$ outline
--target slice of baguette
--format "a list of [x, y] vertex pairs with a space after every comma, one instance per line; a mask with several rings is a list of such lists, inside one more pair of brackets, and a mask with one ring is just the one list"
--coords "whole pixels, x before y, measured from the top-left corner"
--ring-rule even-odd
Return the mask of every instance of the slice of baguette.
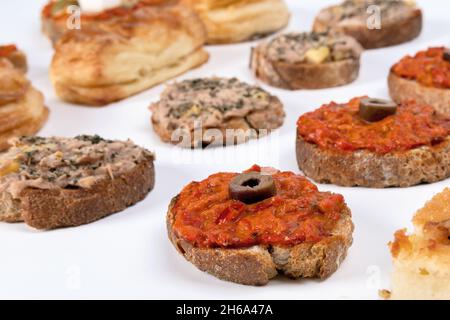
[[291, 278], [327, 278], [336, 271], [345, 258], [353, 240], [352, 235], [354, 227], [351, 218], [350, 210], [345, 208], [340, 219], [337, 223], [333, 232], [327, 237], [317, 243], [303, 243], [292, 247], [266, 246], [255, 246], [248, 248], [237, 249], [217, 248], [197, 248], [176, 235], [173, 230], [174, 218], [172, 208], [176, 200], [176, 196], [170, 204], [167, 216], [167, 226], [169, 238], [179, 253], [199, 269], [220, 279], [246, 285], [260, 286], [266, 284], [279, 273]]
[[141, 162], [127, 172], [112, 179], [103, 179], [89, 188], [74, 187], [47, 189], [28, 187], [21, 191], [17, 198], [6, 190], [0, 193], [0, 221], [11, 222], [23, 222], [36, 229], [48, 230], [57, 228], [77, 226], [89, 223], [125, 209], [144, 199], [154, 186], [155, 178], [153, 156], [146, 156]]
[[360, 63], [358, 59], [348, 59], [340, 61], [317, 64], [303, 63], [292, 63], [277, 61], [272, 61], [263, 51], [262, 47], [252, 47], [250, 67], [255, 76], [265, 82], [273, 86], [289, 90], [310, 89], [317, 89], [341, 86], [353, 82], [358, 76], [360, 67]]
[[392, 276], [392, 290], [389, 298], [396, 300], [401, 299], [441, 299], [450, 300], [450, 189], [446, 188], [443, 192], [437, 195], [418, 211], [413, 220], [415, 228], [415, 234], [407, 235], [405, 230], [396, 231], [394, 242], [390, 243], [390, 248], [393, 256], [394, 270]]
[[434, 107], [437, 111], [450, 118], [450, 90], [448, 89], [429, 87], [424, 86], [414, 80], [406, 79], [397, 75], [391, 71], [388, 77], [388, 85], [391, 98], [398, 103], [402, 103], [410, 100], [414, 100], [420, 104], [426, 104]]
[[440, 144], [431, 147], [427, 146], [416, 148], [406, 152], [397, 152], [381, 155], [365, 150], [353, 152], [339, 152], [331, 150], [323, 150], [316, 145], [305, 141], [301, 135], [297, 134], [296, 150], [298, 165], [305, 175], [319, 183], [329, 183], [344, 186], [359, 186], [375, 188], [396, 187], [407, 187], [423, 183], [430, 183], [450, 178], [450, 137]]
[[343, 33], [353, 37], [366, 49], [372, 49], [396, 45], [399, 44], [410, 41], [418, 37], [421, 33], [423, 21], [422, 12], [419, 8], [411, 11], [411, 14], [406, 17], [388, 20], [388, 22], [382, 22], [381, 29], [368, 29], [365, 19], [361, 20], [365, 23], [355, 23], [352, 21], [346, 24], [331, 25], [329, 20], [324, 20], [320, 15], [316, 17], [313, 26], [313, 31], [318, 32], [324, 32], [330, 30]]

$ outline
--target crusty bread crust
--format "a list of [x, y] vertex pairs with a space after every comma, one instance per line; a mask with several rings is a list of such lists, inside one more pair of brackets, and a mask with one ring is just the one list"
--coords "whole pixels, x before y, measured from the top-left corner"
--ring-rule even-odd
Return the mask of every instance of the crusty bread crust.
[[0, 221], [13, 222], [19, 222], [23, 221], [30, 226], [39, 229], [47, 230], [56, 228], [78, 226], [92, 222], [122, 210], [144, 199], [148, 193], [153, 189], [155, 180], [153, 157], [148, 157], [129, 172], [110, 180], [103, 180], [88, 189], [79, 188], [75, 189], [56, 189], [48, 190], [32, 188], [27, 188], [22, 191], [17, 199], [12, 198], [7, 192], [2, 192], [0, 200]]
[[450, 178], [450, 136], [444, 142], [432, 147], [424, 146], [405, 152], [397, 152], [381, 155], [365, 150], [353, 152], [341, 152], [330, 150], [323, 150], [316, 145], [305, 141], [301, 135], [297, 134], [296, 149], [298, 165], [305, 175], [319, 183], [330, 183], [343, 186], [358, 186], [375, 188], [396, 187], [407, 187], [423, 183], [430, 183]]
[[290, 247], [266, 246], [254, 246], [249, 248], [235, 249], [213, 248], [197, 248], [176, 235], [173, 229], [174, 217], [172, 208], [176, 200], [176, 196], [170, 204], [167, 216], [167, 226], [169, 238], [179, 253], [198, 268], [220, 279], [246, 285], [253, 285], [258, 286], [267, 284], [270, 280], [280, 273], [292, 278], [326, 278], [335, 272], [345, 258], [353, 240], [352, 235], [354, 227], [351, 218], [350, 210], [346, 208], [331, 235], [315, 244], [305, 243]]
[[416, 81], [403, 78], [395, 74], [391, 71], [388, 77], [388, 83], [390, 95], [393, 100], [399, 104], [410, 100], [414, 100], [419, 104], [426, 104], [432, 106], [440, 113], [450, 118], [450, 90], [441, 88], [427, 87], [422, 85]]
[[250, 67], [255, 76], [265, 82], [273, 86], [290, 90], [307, 89], [317, 89], [334, 87], [344, 85], [353, 82], [358, 77], [360, 65], [359, 59], [347, 59], [341, 61], [317, 64], [299, 63], [294, 64], [286, 62], [274, 61], [270, 60], [260, 47], [252, 48]]
[[338, 32], [342, 32], [353, 37], [366, 49], [371, 49], [391, 46], [410, 41], [418, 37], [421, 33], [423, 21], [422, 11], [419, 8], [411, 12], [413, 13], [405, 19], [395, 19], [388, 23], [383, 22], [381, 29], [372, 29], [367, 28], [366, 24], [352, 24], [341, 26], [335, 26], [329, 25], [329, 21], [324, 21], [317, 17], [314, 22], [313, 27], [313, 31], [318, 32], [322, 32], [331, 29]]

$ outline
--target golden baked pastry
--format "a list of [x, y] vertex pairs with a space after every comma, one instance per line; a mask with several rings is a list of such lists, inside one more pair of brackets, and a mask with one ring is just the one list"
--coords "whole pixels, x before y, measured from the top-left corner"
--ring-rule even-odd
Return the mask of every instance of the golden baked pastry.
[[217, 43], [230, 43], [239, 42], [265, 35], [270, 34], [283, 28], [288, 24], [290, 16], [289, 10], [283, 0], [181, 0], [185, 3], [193, 7], [202, 19], [207, 29], [208, 35], [208, 43], [212, 44]]
[[84, 25], [80, 30], [67, 30], [55, 44], [55, 53], [50, 70], [52, 82], [59, 97], [65, 101], [95, 106], [103, 105], [123, 99], [181, 74], [208, 61], [208, 55], [202, 47], [206, 39], [206, 33], [202, 23], [194, 12], [188, 9], [177, 1], [151, 1], [147, 0], [132, 6], [126, 6], [108, 10], [98, 14], [99, 19]]
[[450, 299], [450, 189], [446, 188], [443, 192], [437, 195], [418, 211], [413, 220], [415, 228], [415, 234], [407, 235], [405, 230], [396, 231], [395, 240], [390, 246], [394, 263], [394, 271], [392, 277], [392, 289], [390, 299]]
[[33, 135], [43, 126], [47, 119], [49, 111], [44, 104], [44, 99], [42, 94], [34, 88], [33, 88], [23, 72], [26, 70], [26, 60], [25, 55], [15, 48], [14, 52], [10, 50], [4, 50], [6, 46], [0, 47], [0, 151], [6, 150], [9, 146], [8, 140], [15, 137]]

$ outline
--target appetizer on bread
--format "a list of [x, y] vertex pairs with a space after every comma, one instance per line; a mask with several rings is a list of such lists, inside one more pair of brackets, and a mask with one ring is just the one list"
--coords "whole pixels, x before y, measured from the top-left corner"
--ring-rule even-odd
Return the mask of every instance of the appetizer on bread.
[[378, 99], [364, 97], [352, 99], [349, 103], [338, 104], [333, 102], [300, 117], [297, 123], [297, 159], [299, 167], [307, 176], [320, 183], [330, 183], [345, 186], [360, 186], [377, 188], [390, 187], [407, 187], [422, 183], [431, 183], [450, 177], [450, 119], [436, 113], [432, 107], [411, 101], [398, 105], [394, 102]]
[[450, 300], [450, 189], [446, 188], [443, 192], [437, 195], [418, 211], [413, 220], [415, 230], [415, 234], [407, 235], [406, 230], [400, 230], [395, 233], [395, 239], [390, 245], [394, 266], [392, 277], [392, 290], [390, 294], [390, 299], [409, 299]]
[[207, 42], [211, 44], [234, 43], [249, 40], [275, 32], [283, 28], [288, 24], [290, 16], [288, 8], [283, 0], [183, 0], [183, 2], [196, 10], [206, 27], [208, 35]]
[[9, 140], [16, 137], [33, 135], [42, 128], [47, 120], [49, 112], [48, 108], [44, 104], [44, 98], [42, 94], [31, 85], [25, 74], [27, 67], [26, 56], [13, 45], [6, 46], [0, 46], [0, 151], [6, 150], [9, 146]]
[[418, 52], [415, 56], [407, 56], [402, 59], [392, 67], [388, 79], [389, 90], [392, 99], [398, 103], [413, 99], [418, 103], [427, 104], [431, 105], [439, 112], [450, 118], [450, 49], [442, 47], [437, 47]]
[[258, 138], [283, 125], [285, 115], [282, 104], [279, 99], [259, 87], [247, 84], [235, 78], [223, 78], [214, 77], [188, 80], [169, 85], [162, 94], [160, 101], [151, 105], [153, 128], [163, 141], [183, 147], [194, 148], [212, 146], [234, 145], [245, 142], [252, 138]]
[[422, 12], [416, 5], [414, 1], [408, 0], [346, 0], [340, 4], [325, 8], [319, 13], [314, 22], [313, 31], [320, 32], [331, 30], [342, 32], [357, 39], [365, 49], [377, 48], [395, 45], [409, 41], [419, 36], [422, 29]]
[[360, 65], [360, 56], [363, 50], [359, 43], [354, 39], [346, 35], [334, 33], [313, 33], [290, 33], [277, 36], [267, 43], [263, 43], [252, 49], [250, 67], [256, 77], [273, 86], [291, 90], [304, 89], [318, 89], [339, 86], [353, 82], [358, 76]]
[[243, 173], [217, 173], [200, 182], [193, 182], [188, 185], [171, 202], [167, 216], [167, 225], [169, 237], [177, 251], [198, 268], [221, 279], [247, 285], [263, 285], [280, 273], [292, 278], [325, 278], [334, 273], [345, 258], [352, 243], [353, 224], [350, 211], [341, 195], [318, 191], [317, 187], [302, 176], [289, 172], [281, 172], [274, 169], [254, 166]]
[[79, 30], [66, 30], [55, 46], [55, 53], [50, 70], [51, 80], [60, 99], [70, 102], [95, 106], [105, 105], [126, 98], [181, 74], [208, 61], [208, 54], [203, 50], [206, 34], [202, 22], [193, 11], [175, 1], [139, 1], [137, 4], [110, 9], [89, 17], [96, 22], [88, 23]]
[[6, 152], [0, 155], [0, 221], [13, 222], [24, 222], [33, 228], [45, 230], [64, 227], [77, 226], [89, 223], [114, 213], [119, 212], [145, 198], [154, 185], [154, 157], [152, 153], [135, 145], [130, 141], [117, 141], [105, 140], [97, 136], [84, 135], [73, 138], [43, 137], [25, 137], [15, 140], [12, 147]]

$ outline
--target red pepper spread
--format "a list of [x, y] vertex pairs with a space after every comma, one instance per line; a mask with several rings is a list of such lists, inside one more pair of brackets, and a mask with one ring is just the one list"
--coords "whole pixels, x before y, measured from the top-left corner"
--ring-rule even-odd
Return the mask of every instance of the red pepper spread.
[[355, 98], [346, 104], [338, 104], [333, 102], [305, 115], [301, 116], [297, 122], [298, 134], [306, 141], [317, 145], [321, 148], [344, 152], [348, 151], [367, 150], [380, 154], [385, 154], [390, 152], [407, 151], [422, 146], [434, 146], [444, 141], [450, 135], [450, 119], [444, 117], [437, 114], [431, 106], [419, 105], [411, 101], [398, 106], [397, 113], [377, 122], [369, 123], [359, 117], [359, 110], [360, 98]]
[[425, 86], [447, 89], [450, 89], [450, 62], [444, 60], [444, 52], [445, 48], [441, 47], [439, 48], [429, 48], [428, 50], [419, 52], [414, 56], [406, 56], [399, 62], [393, 66], [392, 70], [396, 75], [410, 80], [414, 80]]
[[0, 46], [0, 57], [7, 57], [13, 53], [17, 51], [17, 47], [14, 45], [3, 45], [5, 46]]
[[[272, 175], [277, 189], [277, 195], [257, 203], [248, 205], [236, 200], [231, 199], [229, 193], [229, 183], [238, 173], [217, 173], [200, 182], [193, 182], [184, 188], [176, 200], [172, 209], [175, 221], [173, 226], [175, 234], [195, 246], [205, 248], [213, 248], [217, 247], [236, 248], [249, 247], [255, 245], [269, 245], [290, 246], [302, 243], [315, 243], [330, 235], [331, 231], [347, 207], [341, 195], [318, 191], [317, 187], [302, 176], [289, 172], [273, 171]], [[245, 172], [261, 171], [260, 166], [254, 166]]]

